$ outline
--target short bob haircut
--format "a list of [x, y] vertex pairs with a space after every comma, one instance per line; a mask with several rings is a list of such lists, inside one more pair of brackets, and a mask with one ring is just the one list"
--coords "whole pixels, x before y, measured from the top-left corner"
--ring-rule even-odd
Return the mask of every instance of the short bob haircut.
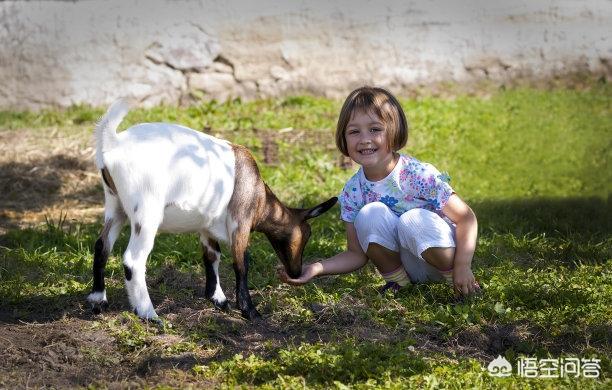
[[384, 125], [387, 132], [388, 146], [393, 152], [397, 151], [406, 145], [408, 138], [408, 123], [402, 107], [396, 98], [388, 91], [382, 88], [365, 86], [357, 89], [349, 94], [342, 107], [338, 121], [335, 135], [337, 148], [341, 151], [343, 155], [348, 156], [347, 143], [346, 144], [345, 131], [347, 126], [355, 112], [359, 111], [374, 114], [380, 118]]

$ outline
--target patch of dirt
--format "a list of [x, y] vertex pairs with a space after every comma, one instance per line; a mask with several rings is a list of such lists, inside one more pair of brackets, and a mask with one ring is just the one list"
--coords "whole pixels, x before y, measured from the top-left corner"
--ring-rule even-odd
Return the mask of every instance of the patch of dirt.
[[462, 356], [471, 356], [483, 362], [487, 362], [498, 355], [503, 355], [508, 349], [512, 349], [518, 352], [528, 354], [533, 352], [536, 339], [533, 328], [523, 324], [509, 324], [505, 325], [472, 326], [463, 330], [445, 343], [446, 348], [453, 351]]
[[0, 169], [0, 234], [5, 233], [8, 229], [21, 228], [44, 222], [47, 217], [58, 218], [63, 214], [67, 214], [67, 220], [91, 222], [102, 214], [103, 194], [100, 185], [100, 179], [93, 162], [93, 149], [89, 144], [90, 135], [83, 133], [67, 136], [58, 134], [57, 130], [48, 130], [29, 131], [25, 130], [0, 132]]
[[101, 329], [95, 329], [90, 321], [71, 319], [49, 323], [0, 324], [0, 359], [3, 363], [0, 367], [0, 387], [10, 388], [23, 387], [49, 387], [62, 388], [80, 386], [86, 386], [96, 380], [103, 380], [108, 383], [116, 382], [120, 383], [130, 376], [132, 369], [129, 365], [121, 364], [124, 358], [114, 345], [114, 339]]

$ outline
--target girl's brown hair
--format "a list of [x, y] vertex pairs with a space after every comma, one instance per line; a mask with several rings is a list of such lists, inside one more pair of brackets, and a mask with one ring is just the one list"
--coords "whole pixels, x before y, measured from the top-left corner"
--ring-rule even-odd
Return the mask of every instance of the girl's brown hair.
[[348, 156], [347, 145], [345, 135], [346, 128], [354, 112], [361, 110], [368, 113], [372, 113], [378, 116], [386, 127], [389, 150], [397, 151], [406, 145], [408, 138], [408, 125], [406, 117], [400, 104], [396, 98], [388, 91], [382, 88], [365, 86], [355, 90], [349, 94], [342, 107], [338, 121], [335, 135], [337, 148], [346, 156]]

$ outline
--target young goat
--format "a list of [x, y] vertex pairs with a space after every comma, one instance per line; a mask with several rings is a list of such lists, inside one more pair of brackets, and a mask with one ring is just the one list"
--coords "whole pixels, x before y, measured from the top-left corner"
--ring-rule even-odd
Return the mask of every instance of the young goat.
[[157, 231], [199, 233], [203, 249], [206, 274], [206, 295], [217, 307], [226, 308], [227, 300], [220, 286], [218, 271], [220, 259], [220, 241], [230, 245], [236, 279], [236, 302], [243, 316], [250, 319], [260, 316], [251, 300], [247, 285], [248, 255], [246, 251], [251, 230], [260, 231], [267, 236], [289, 275], [297, 278], [301, 273], [302, 253], [310, 234], [310, 227], [306, 220], [318, 216], [333, 206], [337, 199], [333, 198], [311, 209], [294, 209], [284, 206], [261, 179], [256, 163], [247, 149], [179, 125], [160, 123], [145, 123], [136, 125], [119, 134], [115, 131], [128, 111], [127, 105], [121, 99], [112, 105], [96, 127], [96, 165], [101, 171], [105, 196], [105, 220], [102, 232], [95, 245], [93, 269], [93, 288], [88, 298], [94, 312], [98, 313], [108, 305], [104, 283], [104, 270], [110, 253], [124, 223], [129, 219], [131, 228], [130, 240], [123, 257], [126, 285], [130, 303], [138, 317], [149, 319], [158, 319], [149, 296], [145, 279], [146, 260], [152, 248]]

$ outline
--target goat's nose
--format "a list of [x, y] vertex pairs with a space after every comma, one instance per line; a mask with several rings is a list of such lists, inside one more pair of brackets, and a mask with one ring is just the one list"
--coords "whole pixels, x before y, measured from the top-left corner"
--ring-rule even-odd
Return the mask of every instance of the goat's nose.
[[291, 278], [296, 279], [300, 277], [301, 275], [301, 269], [298, 269], [296, 270], [291, 269], [287, 271], [288, 274]]

